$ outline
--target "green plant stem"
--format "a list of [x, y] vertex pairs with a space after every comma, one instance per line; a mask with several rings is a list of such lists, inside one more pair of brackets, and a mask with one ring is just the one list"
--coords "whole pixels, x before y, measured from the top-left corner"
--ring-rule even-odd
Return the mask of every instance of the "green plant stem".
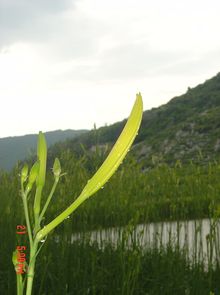
[[38, 245], [38, 241], [37, 243], [36, 239], [31, 247], [30, 252], [30, 261], [28, 269], [27, 278], [27, 282], [26, 295], [31, 295], [32, 293], [33, 281], [35, 272], [35, 268], [36, 256]]
[[[29, 240], [30, 244], [30, 260], [27, 272], [27, 282], [26, 295], [31, 295], [32, 291], [32, 289], [34, 274], [35, 265], [37, 248], [38, 246], [38, 242], [35, 240], [33, 241], [31, 226], [29, 215], [27, 200], [27, 193], [24, 192], [23, 182], [21, 186], [22, 188], [22, 197], [24, 209], [25, 216], [28, 233]], [[22, 282], [19, 281], [19, 291], [18, 295], [23, 295], [23, 286]], [[21, 281], [22, 279], [22, 275], [20, 279]], [[22, 288], [21, 286], [22, 283]]]
[[42, 229], [37, 233], [36, 238], [38, 242], [41, 240], [52, 230], [65, 219], [73, 212], [76, 210], [79, 205], [85, 201], [86, 197], [86, 196], [83, 191], [82, 194], [76, 199], [72, 205], [71, 205], [59, 215], [51, 222]]
[[33, 239], [31, 229], [29, 214], [28, 210], [27, 199], [27, 195], [24, 191], [22, 186], [22, 197], [24, 209], [25, 216], [27, 228], [28, 230], [28, 235], [30, 243], [31, 247], [33, 243]]
[[34, 236], [37, 233], [40, 228], [39, 218], [40, 210], [40, 206], [42, 191], [43, 188], [40, 184], [38, 187], [37, 185], [36, 191], [34, 203], [34, 218], [35, 222], [34, 231]]
[[53, 196], [55, 190], [59, 180], [59, 178], [56, 178], [55, 180], [52, 188], [45, 204], [39, 217], [39, 221], [38, 219], [39, 224], [39, 226], [41, 222], [43, 217], [44, 217], [44, 215]]
[[22, 275], [21, 274], [17, 274], [16, 276], [17, 282], [17, 295], [23, 295], [23, 286]]

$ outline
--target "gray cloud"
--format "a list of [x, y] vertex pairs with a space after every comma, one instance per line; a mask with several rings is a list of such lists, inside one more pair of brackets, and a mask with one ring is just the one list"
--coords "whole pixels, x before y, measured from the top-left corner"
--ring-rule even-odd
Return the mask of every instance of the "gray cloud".
[[[180, 50], [176, 51], [172, 50], [154, 49], [150, 48], [146, 43], [124, 43], [117, 47], [105, 51], [99, 58], [99, 62], [97, 66], [88, 66], [88, 68], [84, 67], [84, 78], [93, 79], [92, 77], [114, 80], [118, 80], [135, 79], [158, 76], [177, 76], [193, 75], [195, 76], [212, 69], [215, 72], [219, 71], [220, 63], [220, 49], [213, 50], [208, 52], [194, 52], [186, 50]], [[80, 67], [77, 72], [80, 73]]]
[[1, 26], [11, 28], [9, 27], [21, 26], [25, 23], [46, 15], [54, 14], [59, 13], [68, 8], [72, 6], [75, 2], [75, 0], [46, 0], [48, 1], [42, 0], [0, 0], [0, 22]]
[[210, 52], [206, 53], [202, 53], [194, 54], [192, 53], [190, 57], [183, 60], [181, 60], [173, 64], [167, 64], [165, 67], [161, 68], [161, 75], [180, 76], [185, 75], [191, 75], [198, 76], [202, 73], [210, 71], [210, 70], [218, 72], [220, 67], [220, 49], [216, 49], [218, 50], [211, 50]]
[[50, 34], [45, 42], [45, 52], [52, 49], [53, 56], [51, 56], [51, 52], [47, 52], [49, 58], [53, 58], [57, 61], [62, 60], [71, 60], [83, 57], [84, 58], [90, 57], [94, 58], [96, 55], [98, 50], [99, 40], [103, 35], [105, 30], [105, 26], [100, 25], [99, 21], [92, 19], [82, 15], [78, 16], [77, 13], [70, 19], [65, 18], [58, 23], [49, 24], [47, 25], [52, 27], [50, 29]]
[[88, 65], [84, 64], [75, 68], [69, 69], [69, 77], [77, 77], [80, 79], [89, 79], [87, 80], [99, 79], [114, 80], [137, 79], [151, 76], [159, 75], [163, 73], [167, 67], [173, 67], [187, 59], [190, 58], [190, 52], [184, 51], [168, 51], [159, 49], [155, 50], [151, 49], [146, 43], [125, 43], [114, 48], [106, 50], [97, 57], [97, 65]]
[[111, 50], [105, 53], [102, 58], [102, 64], [100, 70], [103, 74], [106, 74], [117, 78], [118, 77], [122, 76], [127, 78], [132, 77], [140, 77], [157, 74], [164, 65], [173, 63], [185, 57], [186, 52], [181, 52], [169, 51], [157, 49], [152, 49], [145, 43], [128, 43]]
[[0, 52], [7, 52], [7, 47], [18, 42], [29, 43], [35, 46], [35, 50], [49, 62], [54, 63], [62, 61], [66, 61], [83, 57], [84, 58], [96, 55], [99, 41], [105, 29], [105, 25], [100, 25], [100, 21], [83, 14], [77, 10], [76, 3], [82, 0], [0, 0]]
[[[99, 54], [99, 45], [106, 36], [116, 35], [116, 41], [120, 39], [120, 30], [115, 34], [112, 30], [111, 24], [107, 22], [92, 18], [92, 16], [84, 15], [82, 11], [77, 11], [75, 4], [82, 0], [0, 0], [0, 51], [7, 51], [7, 46], [17, 42], [26, 42], [36, 44], [35, 50], [39, 50], [39, 54], [53, 64], [78, 60], [77, 66], [73, 61], [73, 66], [68, 68], [66, 72], [62, 72], [60, 79], [71, 80], [75, 79], [98, 80], [115, 80], [136, 79], [159, 75], [185, 75], [190, 71], [195, 74], [202, 70], [204, 71], [210, 67], [210, 64], [219, 63], [219, 51], [216, 51], [216, 55], [193, 57], [191, 52], [186, 50], [164, 50], [159, 48], [155, 49], [151, 48], [146, 41], [134, 41], [136, 35], [128, 34], [129, 42], [126, 37], [120, 40], [121, 44], [112, 48], [105, 49]], [[54, 75], [60, 76], [59, 72]]]
[[74, 5], [77, 0], [10, 0], [0, 0], [0, 47], [7, 46], [12, 44], [16, 42], [23, 41], [29, 42], [33, 40], [40, 40], [40, 34], [44, 39], [44, 36], [50, 33], [47, 26], [47, 19], [50, 19], [54, 17], [58, 17], [61, 13], [69, 8], [74, 7]]

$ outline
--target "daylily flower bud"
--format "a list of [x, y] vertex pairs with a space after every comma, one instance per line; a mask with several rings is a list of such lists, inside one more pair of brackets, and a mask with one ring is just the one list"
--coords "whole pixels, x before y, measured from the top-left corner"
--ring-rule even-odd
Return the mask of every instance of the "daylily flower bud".
[[12, 262], [15, 267], [18, 262], [17, 259], [18, 252], [19, 251], [15, 250], [12, 255]]
[[58, 158], [56, 158], [53, 165], [53, 173], [55, 178], [59, 178], [59, 177], [61, 173], [61, 167], [60, 162]]
[[30, 191], [32, 187], [38, 176], [39, 172], [39, 162], [37, 162], [39, 161], [35, 162], [30, 171], [28, 182], [27, 189], [28, 190]]
[[44, 135], [40, 130], [38, 138], [38, 147], [37, 152], [39, 163], [40, 163], [39, 168], [39, 176], [37, 179], [37, 186], [39, 186], [43, 187], [45, 183], [46, 170], [47, 156], [47, 147], [46, 140]]
[[28, 166], [29, 165], [25, 164], [22, 169], [21, 172], [21, 180], [23, 184], [26, 180], [28, 175]]

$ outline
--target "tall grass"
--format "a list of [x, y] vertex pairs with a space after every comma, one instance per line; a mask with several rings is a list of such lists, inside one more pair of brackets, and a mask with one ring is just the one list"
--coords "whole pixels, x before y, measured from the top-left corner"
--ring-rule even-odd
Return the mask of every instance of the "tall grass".
[[165, 248], [164, 246], [143, 249], [139, 244], [138, 240], [133, 240], [128, 248], [127, 243], [131, 231], [129, 230], [115, 246], [102, 240], [99, 245], [95, 242], [89, 243], [89, 237], [85, 235], [81, 240], [71, 243], [70, 235], [66, 235], [66, 238], [57, 243], [51, 238], [41, 254], [42, 258], [40, 263], [37, 266], [37, 275], [34, 294], [42, 295], [63, 294], [116, 294], [120, 295], [135, 294], [150, 294], [154, 295], [159, 294], [199, 294], [203, 295], [207, 294], [211, 291], [219, 292], [220, 288], [219, 277], [220, 273], [219, 264], [216, 268], [206, 267], [202, 261], [197, 260], [191, 261], [188, 256], [186, 250], [181, 250], [173, 244], [172, 239]]
[[[208, 294], [211, 290], [215, 295], [220, 293], [219, 242], [219, 235], [216, 229], [218, 225], [220, 197], [220, 163], [211, 163], [206, 166], [200, 166], [192, 163], [184, 166], [179, 163], [172, 168], [164, 164], [144, 173], [140, 163], [136, 162], [130, 154], [119, 170], [105, 186], [98, 195], [81, 206], [73, 218], [67, 219], [60, 227], [55, 230], [55, 234], [64, 238], [57, 242], [50, 236], [42, 249], [40, 261], [37, 265], [37, 274], [34, 294], [44, 295], [57, 294], [185, 294]], [[16, 235], [16, 225], [24, 223], [19, 193], [19, 168], [15, 167], [11, 173], [0, 172], [0, 232], [1, 236], [0, 249], [0, 287], [2, 294], [15, 294], [16, 283], [14, 276], [14, 271], [11, 261], [11, 254], [18, 242]], [[54, 201], [49, 208], [45, 225], [72, 202], [72, 195], [76, 198], [93, 172], [91, 165], [91, 160], [86, 154], [78, 158], [69, 151], [62, 153], [60, 159], [63, 169], [67, 174], [62, 178], [59, 186], [54, 196]], [[132, 235], [129, 226], [133, 228], [136, 224], [162, 221], [162, 226], [169, 220], [176, 220], [179, 224], [176, 231], [176, 241], [170, 236], [169, 242], [165, 245], [158, 243], [153, 247], [143, 248], [140, 243], [141, 238], [132, 240], [131, 246], [127, 248], [128, 237]], [[189, 237], [184, 236], [186, 248], [179, 247], [178, 242], [181, 238], [181, 220], [205, 218], [210, 218], [211, 229], [207, 236], [208, 258], [208, 266], [203, 262], [200, 242], [201, 225], [197, 221], [195, 230], [192, 234], [194, 239], [199, 241], [194, 249], [193, 260], [187, 248]], [[126, 226], [126, 232], [116, 246], [101, 239], [101, 245], [95, 242], [91, 243], [89, 231], [118, 226]], [[48, 171], [48, 183], [45, 189], [44, 196], [46, 196], [53, 181], [53, 175]], [[71, 243], [72, 235], [78, 232], [84, 233], [79, 241]], [[213, 253], [217, 253], [217, 258], [213, 257]], [[27, 242], [24, 237], [23, 243]], [[90, 165], [88, 170], [88, 160]]]
[[[203, 167], [196, 165], [192, 163], [186, 166], [176, 166], [172, 168], [166, 165], [159, 166], [146, 173], [142, 171], [141, 165], [135, 162], [134, 158], [130, 155], [124, 162], [123, 165], [101, 192], [98, 192], [96, 197], [85, 204], [77, 211], [72, 221], [73, 228], [81, 230], [84, 227], [91, 229], [95, 228], [122, 225], [126, 225], [130, 219], [138, 215], [138, 223], [156, 221], [190, 219], [210, 217], [214, 216], [219, 205], [220, 197], [220, 165], [216, 162]], [[69, 191], [73, 189], [78, 193], [84, 184], [86, 178], [90, 173], [84, 167], [86, 164], [86, 159], [82, 158], [75, 161], [71, 161], [71, 157], [69, 154], [68, 167], [64, 168], [67, 174], [59, 188], [61, 191], [57, 191], [57, 204], [54, 203], [51, 212], [55, 212], [64, 202], [68, 202]], [[65, 200], [58, 197], [59, 195], [66, 196]], [[76, 176], [76, 181], [73, 180]], [[73, 183], [73, 188], [70, 187]]]

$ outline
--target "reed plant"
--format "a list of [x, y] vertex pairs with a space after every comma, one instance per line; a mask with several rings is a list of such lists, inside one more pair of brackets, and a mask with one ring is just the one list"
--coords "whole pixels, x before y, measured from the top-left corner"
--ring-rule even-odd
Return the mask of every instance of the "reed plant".
[[[71, 237], [72, 231], [64, 238], [55, 243], [52, 235], [48, 237], [47, 243], [43, 248], [41, 254], [41, 262], [38, 266], [40, 270], [37, 275], [34, 287], [34, 294], [41, 295], [57, 295], [61, 294], [68, 295], [88, 294], [127, 295], [137, 295], [141, 294], [162, 295], [178, 294], [183, 295], [187, 294], [194, 295], [199, 294], [203, 295], [207, 294], [211, 291], [216, 295], [220, 287], [219, 278], [220, 272], [219, 268], [205, 268], [203, 261], [198, 261], [194, 265], [188, 257], [185, 250], [181, 250], [174, 246], [174, 242], [170, 238], [170, 243], [165, 246], [143, 248], [138, 240], [132, 239], [130, 228], [126, 228], [121, 240], [118, 240], [115, 244], [108, 242], [103, 238], [98, 244], [96, 241], [90, 242], [90, 235], [82, 235], [80, 239], [71, 243]], [[68, 225], [68, 219], [64, 222]], [[131, 246], [127, 247], [129, 241]]]
[[[196, 165], [171, 167], [165, 165], [155, 168], [147, 173], [143, 173], [139, 163], [136, 163], [130, 153], [120, 168], [104, 188], [98, 192], [96, 197], [85, 203], [75, 211], [74, 218], [68, 218], [58, 227], [54, 235], [48, 235], [47, 240], [41, 250], [41, 259], [37, 263], [37, 272], [33, 292], [38, 295], [69, 294], [122, 294], [122, 290], [132, 289], [133, 294], [203, 294], [218, 294], [220, 270], [219, 265], [219, 205], [219, 163], [213, 163], [204, 168]], [[2, 294], [14, 294], [14, 271], [10, 264], [10, 253], [15, 245], [27, 245], [26, 237], [15, 235], [15, 229], [10, 224], [24, 224], [22, 205], [18, 201], [17, 192], [19, 188], [19, 167], [15, 167], [11, 173], [0, 172], [0, 195], [1, 205], [0, 231], [3, 238], [0, 244], [0, 252], [5, 254], [0, 256], [0, 285]], [[86, 156], [77, 158], [69, 152], [65, 152], [60, 159], [68, 173], [61, 178], [43, 224], [52, 218], [60, 208], [64, 210], [70, 200], [59, 196], [73, 195], [74, 199], [86, 183], [86, 179], [91, 177], [91, 172], [85, 169]], [[141, 222], [146, 222], [146, 229], [147, 243], [143, 246], [140, 242], [143, 237], [129, 238], [132, 233], [137, 236], [139, 232], [135, 226]], [[45, 202], [54, 178], [49, 170], [42, 201]], [[110, 229], [103, 233], [107, 227], [115, 227], [119, 228], [121, 239], [117, 241], [111, 240], [113, 235]], [[190, 221], [186, 220], [195, 217], [206, 218], [206, 226], [199, 220]], [[170, 227], [172, 222], [166, 223], [175, 219], [176, 224], [171, 233]], [[80, 239], [73, 241], [73, 234], [80, 234]], [[164, 245], [163, 240], [164, 235], [168, 236], [168, 242]], [[128, 240], [132, 241], [131, 247], [125, 246]], [[195, 224], [189, 231], [189, 222]], [[33, 193], [29, 199], [30, 204], [34, 197]], [[197, 241], [191, 248], [190, 241]], [[202, 247], [200, 238], [203, 234], [203, 238]], [[180, 248], [182, 239], [184, 248]], [[152, 239], [152, 228], [155, 223]], [[122, 234], [125, 226], [126, 234]], [[16, 210], [13, 209], [16, 203]]]

